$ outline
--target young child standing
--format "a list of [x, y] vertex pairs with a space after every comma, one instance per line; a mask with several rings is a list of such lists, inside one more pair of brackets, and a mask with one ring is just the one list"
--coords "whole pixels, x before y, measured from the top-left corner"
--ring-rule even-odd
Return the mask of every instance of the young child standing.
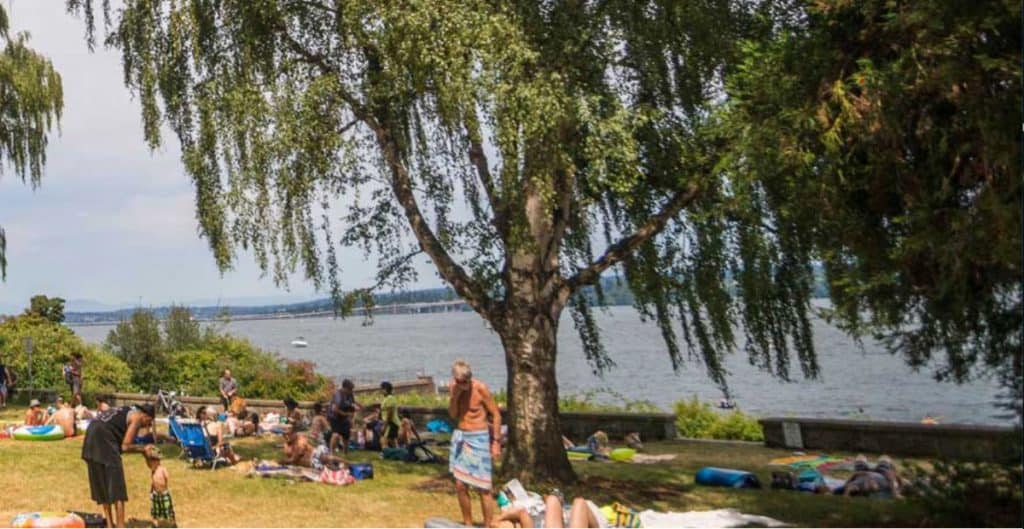
[[144, 453], [146, 462], [151, 471], [151, 515], [155, 527], [165, 527], [172, 528], [177, 527], [171, 495], [169, 489], [169, 480], [167, 470], [161, 463], [161, 454], [156, 446], [148, 445]]

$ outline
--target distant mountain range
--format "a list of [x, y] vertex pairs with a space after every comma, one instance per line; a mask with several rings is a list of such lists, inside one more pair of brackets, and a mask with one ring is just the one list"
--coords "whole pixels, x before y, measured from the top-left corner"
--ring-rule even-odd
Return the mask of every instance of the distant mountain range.
[[[304, 300], [299, 296], [276, 296], [269, 297], [227, 298], [220, 300], [201, 300], [176, 304], [191, 309], [196, 319], [207, 320], [223, 317], [241, 319], [282, 318], [311, 315], [333, 315], [333, 301], [329, 298]], [[433, 303], [447, 310], [470, 310], [456, 302], [460, 299], [452, 289], [445, 287], [375, 295], [376, 310], [382, 313], [431, 311]], [[65, 317], [68, 324], [91, 324], [116, 322], [127, 318], [138, 308], [137, 304], [109, 305], [91, 300], [73, 300], [66, 303]], [[632, 305], [634, 298], [624, 280], [616, 277], [603, 277], [601, 281], [605, 300], [608, 305]], [[815, 298], [827, 298], [828, 294], [821, 269], [815, 267]], [[159, 318], [164, 318], [170, 309], [169, 306], [147, 307]], [[592, 290], [586, 294], [593, 299]]]

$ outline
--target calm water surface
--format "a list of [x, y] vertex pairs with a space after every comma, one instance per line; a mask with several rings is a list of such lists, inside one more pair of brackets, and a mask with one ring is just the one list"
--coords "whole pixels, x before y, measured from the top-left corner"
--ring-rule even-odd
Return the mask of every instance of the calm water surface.
[[[982, 381], [962, 386], [934, 381], [929, 370], [915, 373], [898, 358], [890, 356], [878, 344], [865, 340], [863, 349], [839, 331], [818, 319], [814, 321], [815, 343], [821, 367], [820, 379], [783, 383], [749, 365], [745, 353], [738, 352], [728, 357], [729, 382], [734, 398], [743, 410], [758, 416], [778, 415], [918, 421], [925, 415], [942, 416], [944, 422], [1001, 424], [1007, 420], [994, 417], [998, 411], [991, 405], [999, 389], [994, 382]], [[504, 388], [506, 371], [498, 336], [474, 313], [444, 313], [424, 315], [380, 315], [372, 325], [364, 326], [360, 318], [341, 319], [323, 318], [229, 322], [226, 331], [246, 338], [266, 350], [278, 352], [282, 357], [313, 360], [323, 373], [340, 377], [421, 371], [446, 381], [448, 366], [460, 357], [471, 363], [475, 375], [496, 390]], [[559, 329], [558, 381], [562, 395], [605, 390], [597, 398], [616, 400], [615, 393], [631, 400], [648, 400], [669, 411], [674, 401], [694, 395], [713, 402], [723, 397], [697, 362], [691, 362], [675, 373], [656, 325], [642, 322], [632, 307], [612, 307], [596, 314], [607, 348], [617, 365], [602, 378], [592, 373], [571, 320], [566, 314]], [[88, 341], [98, 343], [104, 339], [111, 326], [74, 327], [75, 332]], [[294, 348], [289, 343], [300, 335], [310, 344], [307, 348]]]

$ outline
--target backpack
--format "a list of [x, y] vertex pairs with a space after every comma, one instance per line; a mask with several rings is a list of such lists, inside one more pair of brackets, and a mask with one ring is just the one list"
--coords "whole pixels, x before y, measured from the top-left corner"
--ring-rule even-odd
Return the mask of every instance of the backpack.
[[426, 447], [425, 443], [420, 441], [416, 442], [410, 442], [406, 448], [407, 452], [406, 459], [407, 462], [423, 463], [437, 463], [442, 462], [440, 458]]

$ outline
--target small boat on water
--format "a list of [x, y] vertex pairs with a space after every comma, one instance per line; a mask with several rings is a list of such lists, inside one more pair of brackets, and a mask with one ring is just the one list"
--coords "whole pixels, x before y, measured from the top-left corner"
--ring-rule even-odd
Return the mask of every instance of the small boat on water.
[[718, 401], [717, 406], [720, 409], [730, 410], [736, 408], [736, 402], [729, 398], [725, 398]]
[[291, 345], [298, 348], [303, 348], [308, 347], [308, 342], [301, 336], [299, 336], [299, 337], [292, 341], [291, 340]]

